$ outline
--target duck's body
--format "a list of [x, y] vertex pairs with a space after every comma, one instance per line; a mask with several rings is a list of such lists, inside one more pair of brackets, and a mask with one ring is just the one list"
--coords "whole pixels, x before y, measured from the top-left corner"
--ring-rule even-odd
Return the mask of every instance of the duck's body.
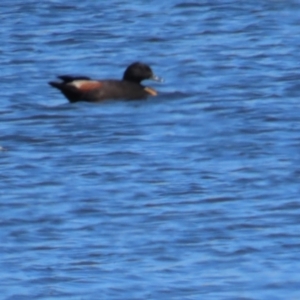
[[143, 99], [149, 96], [156, 96], [157, 92], [153, 89], [149, 87], [145, 87], [139, 83], [143, 80], [148, 79], [160, 80], [154, 75], [150, 67], [141, 63], [132, 63], [126, 70], [122, 80], [93, 80], [88, 77], [82, 76], [72, 76], [66, 75], [62, 76], [58, 76], [63, 82], [49, 82], [50, 85], [60, 90], [70, 102], [86, 101], [91, 102], [96, 102], [108, 99]]

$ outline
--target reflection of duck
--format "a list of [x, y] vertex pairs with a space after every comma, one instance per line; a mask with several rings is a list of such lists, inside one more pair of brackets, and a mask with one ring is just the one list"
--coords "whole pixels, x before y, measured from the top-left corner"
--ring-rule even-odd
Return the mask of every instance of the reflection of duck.
[[63, 82], [49, 82], [50, 85], [60, 90], [69, 101], [72, 102], [82, 101], [95, 102], [108, 99], [142, 99], [148, 96], [156, 96], [157, 92], [152, 88], [141, 85], [141, 81], [148, 79], [159, 81], [161, 81], [160, 77], [155, 76], [149, 66], [140, 62], [136, 62], [127, 67], [124, 73], [122, 80], [93, 80], [88, 77], [82, 76], [70, 76], [68, 75], [58, 76]]

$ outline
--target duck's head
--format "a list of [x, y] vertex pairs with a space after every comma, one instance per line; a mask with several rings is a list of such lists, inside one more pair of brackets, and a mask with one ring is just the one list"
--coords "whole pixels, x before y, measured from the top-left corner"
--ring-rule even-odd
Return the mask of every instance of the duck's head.
[[150, 67], [146, 64], [139, 62], [135, 62], [128, 66], [124, 73], [123, 78], [123, 80], [139, 83], [144, 80], [148, 79], [157, 81], [162, 82], [162, 78], [159, 77], [155, 75]]

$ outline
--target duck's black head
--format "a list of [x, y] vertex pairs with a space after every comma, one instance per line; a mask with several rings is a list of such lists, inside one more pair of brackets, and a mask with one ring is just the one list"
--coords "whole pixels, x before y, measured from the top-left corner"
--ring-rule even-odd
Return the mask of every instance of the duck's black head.
[[151, 68], [147, 65], [143, 63], [137, 62], [135, 62], [128, 66], [124, 73], [123, 78], [123, 80], [139, 83], [144, 80], [149, 79], [155, 80], [157, 81], [161, 81], [160, 77], [155, 76]]

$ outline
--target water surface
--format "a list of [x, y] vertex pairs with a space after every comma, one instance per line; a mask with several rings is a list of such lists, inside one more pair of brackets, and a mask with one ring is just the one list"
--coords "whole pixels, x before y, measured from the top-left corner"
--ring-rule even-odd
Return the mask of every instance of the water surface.
[[[132, 3], [115, 0], [109, 2], [87, 1], [4, 1], [0, 9], [2, 18], [0, 60], [2, 65], [0, 116], [1, 121], [0, 158], [0, 232], [1, 250], [0, 263], [1, 297], [6, 300], [33, 299], [179, 299], [298, 299], [300, 279], [299, 247], [300, 217], [299, 191], [300, 155], [299, 79], [300, 41], [297, 37], [300, 18], [300, 4], [296, 1], [265, 1], [244, 3], [233, 1], [136, 1]], [[165, 78], [165, 84], [146, 82], [160, 92], [160, 96], [144, 101], [107, 101], [100, 104], [78, 103], [72, 104], [46, 83], [60, 74], [80, 74], [98, 78], [120, 78], [127, 65], [137, 60], [150, 64], [156, 74]]]

